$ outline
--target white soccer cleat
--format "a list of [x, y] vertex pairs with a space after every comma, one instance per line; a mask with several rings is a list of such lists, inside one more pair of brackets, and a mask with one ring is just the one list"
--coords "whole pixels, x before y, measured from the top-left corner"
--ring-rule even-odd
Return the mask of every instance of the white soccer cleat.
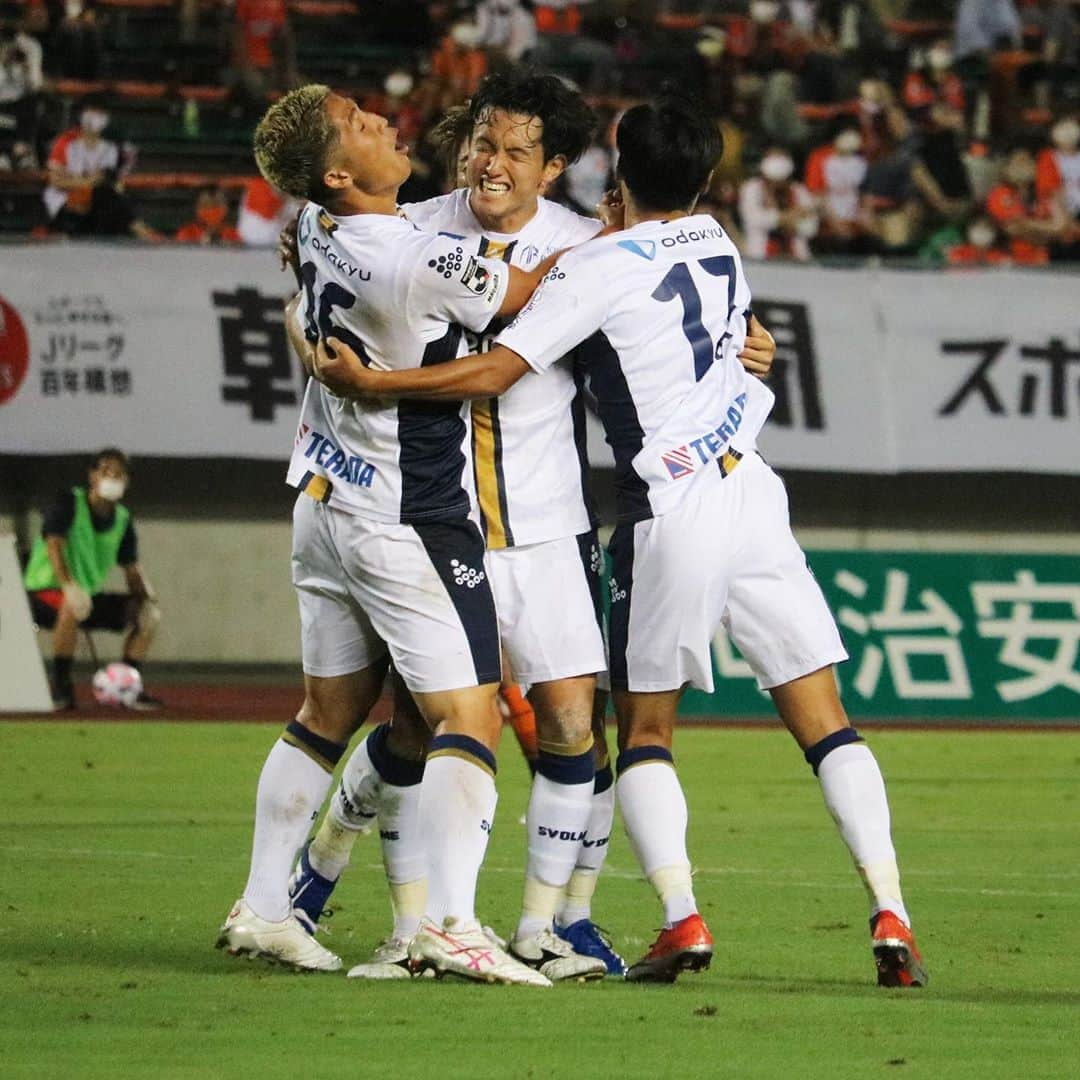
[[408, 948], [409, 942], [399, 938], [389, 937], [377, 946], [370, 961], [353, 966], [347, 973], [349, 978], [357, 978], [371, 980], [396, 980], [412, 978], [412, 971], [409, 964]]
[[572, 980], [590, 980], [604, 977], [608, 970], [603, 960], [576, 953], [568, 942], [558, 936], [548, 927], [532, 935], [516, 938], [510, 943], [509, 951], [512, 956], [544, 975], [553, 982]]
[[261, 957], [301, 971], [337, 971], [343, 966], [340, 958], [318, 943], [294, 914], [280, 922], [272, 922], [258, 917], [242, 898], [237, 901], [221, 929], [216, 945], [234, 956]]
[[423, 973], [430, 970], [438, 977], [450, 974], [480, 982], [523, 985], [549, 988], [552, 984], [545, 975], [523, 964], [493, 942], [479, 925], [461, 928], [451, 927], [440, 928], [426, 918], [408, 949], [410, 964], [415, 973]]

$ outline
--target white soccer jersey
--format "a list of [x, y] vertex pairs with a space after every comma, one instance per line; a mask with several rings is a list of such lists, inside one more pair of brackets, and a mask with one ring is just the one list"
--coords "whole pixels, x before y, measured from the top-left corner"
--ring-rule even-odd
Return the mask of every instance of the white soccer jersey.
[[[577, 535], [590, 528], [591, 518], [588, 506], [584, 402], [579, 392], [581, 379], [571, 358], [560, 358], [545, 375], [527, 374], [500, 398], [472, 403], [473, 455], [476, 487], [487, 546], [493, 548], [528, 545]], [[540, 198], [536, 215], [515, 235], [485, 232], [470, 208], [468, 189], [458, 189], [451, 194], [401, 208], [411, 221], [431, 232], [440, 232], [469, 245], [466, 249], [528, 270], [554, 252], [590, 239], [602, 224]], [[482, 334], [465, 334], [467, 353], [487, 351], [503, 323], [500, 319], [487, 326]]]
[[[349, 344], [367, 364], [380, 369], [406, 369], [444, 362], [458, 356], [463, 326], [479, 330], [488, 324], [505, 296], [510, 273], [503, 263], [471, 254], [460, 240], [423, 232], [402, 218], [370, 213], [337, 217], [310, 203], [299, 218], [297, 238], [305, 302], [304, 319], [307, 340], [335, 337]], [[304, 489], [313, 477], [325, 478], [317, 495], [334, 507], [385, 522], [412, 524], [462, 517], [469, 512], [467, 413], [463, 405], [420, 402], [360, 402], [341, 399], [313, 380], [308, 383], [287, 482]]]
[[703, 484], [719, 483], [727, 471], [726, 452], [750, 450], [772, 406], [773, 394], [746, 373], [737, 357], [744, 344], [750, 293], [736, 248], [721, 227], [706, 214], [666, 222], [650, 221], [586, 244], [562, 257], [515, 321], [496, 340], [517, 353], [537, 372], [542, 372], [571, 349], [579, 348], [615, 460], [618, 521], [631, 522], [664, 515]]

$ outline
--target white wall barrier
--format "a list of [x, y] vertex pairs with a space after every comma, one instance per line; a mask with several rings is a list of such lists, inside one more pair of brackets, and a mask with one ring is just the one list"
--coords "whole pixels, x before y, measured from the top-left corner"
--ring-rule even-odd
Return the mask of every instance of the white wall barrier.
[[[927, 470], [1080, 472], [1080, 276], [1051, 272], [845, 269], [757, 264], [748, 267], [757, 312], [779, 341], [773, 382], [778, 404], [761, 443], [770, 460], [783, 467], [881, 473]], [[116, 441], [134, 454], [286, 459], [292, 445], [304, 378], [286, 343], [280, 302], [291, 287], [270, 253], [42, 245], [9, 249], [0, 268], [0, 454], [80, 453]], [[589, 440], [596, 465], [610, 461], [597, 424]]]

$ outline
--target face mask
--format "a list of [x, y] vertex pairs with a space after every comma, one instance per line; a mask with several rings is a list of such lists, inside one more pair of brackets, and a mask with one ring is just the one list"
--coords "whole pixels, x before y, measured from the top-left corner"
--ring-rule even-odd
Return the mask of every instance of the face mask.
[[81, 126], [84, 131], [91, 133], [99, 134], [104, 131], [108, 124], [109, 120], [108, 114], [94, 109], [87, 109], [82, 113], [81, 120]]
[[197, 218], [202, 224], [211, 229], [215, 229], [221, 226], [227, 216], [228, 208], [221, 206], [207, 206], [197, 210]]
[[1057, 148], [1069, 152], [1075, 150], [1080, 142], [1080, 123], [1074, 120], [1064, 120], [1055, 125], [1051, 132], [1052, 141]]
[[947, 69], [951, 66], [952, 60], [951, 50], [936, 48], [929, 51], [927, 58], [928, 64], [932, 71], [942, 71]]
[[771, 0], [752, 0], [749, 9], [750, 18], [756, 23], [768, 23], [774, 21], [779, 14], [780, 4]]
[[393, 72], [385, 78], [384, 89], [388, 96], [400, 98], [407, 96], [413, 88], [413, 77], [406, 72]]
[[867, 97], [860, 97], [859, 102], [860, 111], [867, 115], [876, 115], [882, 111], [882, 105], [875, 99]]
[[458, 22], [451, 29], [451, 37], [456, 44], [465, 49], [471, 49], [477, 46], [479, 38], [479, 32], [477, 26], [470, 22]]
[[861, 137], [857, 132], [849, 130], [841, 133], [836, 138], [834, 142], [834, 146], [837, 152], [841, 154], [854, 154], [860, 149], [861, 143]]
[[65, 14], [67, 18], [74, 19], [81, 15], [83, 8], [82, 0], [66, 0], [65, 5]]
[[974, 223], [969, 228], [967, 232], [967, 238], [972, 245], [981, 249], [986, 249], [992, 246], [996, 235], [993, 227], [986, 223]]
[[786, 181], [792, 175], [794, 167], [793, 162], [790, 158], [782, 154], [768, 154], [761, 162], [760, 169], [763, 176], [770, 181], [779, 182]]
[[97, 494], [102, 498], [110, 502], [118, 502], [123, 496], [126, 490], [126, 484], [123, 480], [111, 477], [104, 477], [98, 481], [96, 486]]

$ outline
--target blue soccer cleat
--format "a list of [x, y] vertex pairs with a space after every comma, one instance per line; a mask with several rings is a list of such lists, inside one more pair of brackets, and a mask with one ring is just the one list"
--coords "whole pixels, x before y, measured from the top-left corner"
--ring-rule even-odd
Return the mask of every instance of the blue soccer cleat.
[[628, 967], [621, 956], [615, 952], [606, 934], [594, 923], [586, 918], [577, 921], [566, 927], [555, 925], [557, 935], [571, 945], [575, 953], [601, 960], [605, 965], [609, 976], [624, 977]]
[[324, 877], [314, 870], [309, 862], [308, 851], [311, 841], [308, 841], [301, 850], [299, 858], [288, 883], [289, 894], [293, 910], [309, 933], [314, 934], [316, 925], [324, 912], [328, 901], [337, 883]]

